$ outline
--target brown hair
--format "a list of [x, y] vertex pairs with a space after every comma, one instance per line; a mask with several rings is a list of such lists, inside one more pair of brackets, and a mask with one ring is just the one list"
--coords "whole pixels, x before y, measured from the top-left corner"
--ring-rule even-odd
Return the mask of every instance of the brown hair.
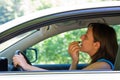
[[96, 53], [96, 54], [91, 57], [92, 59], [91, 63], [95, 62], [99, 59], [103, 58], [109, 60], [114, 64], [114, 63], [116, 56], [118, 48], [117, 38], [116, 33], [114, 29], [108, 25], [104, 23], [91, 23], [88, 25], [88, 27], [92, 27], [93, 33], [94, 42], [96, 42], [96, 41], [100, 42], [100, 47]]

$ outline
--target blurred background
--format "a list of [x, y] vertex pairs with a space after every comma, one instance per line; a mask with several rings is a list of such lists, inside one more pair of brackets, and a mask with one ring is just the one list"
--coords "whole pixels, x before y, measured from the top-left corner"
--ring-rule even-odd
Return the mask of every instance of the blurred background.
[[94, 2], [109, 1], [120, 1], [118, 0], [0, 0], [0, 25], [5, 23], [9, 21], [24, 15], [26, 15], [40, 10], [49, 8], [54, 7], [65, 6], [69, 6], [67, 5], [71, 6], [84, 4]]

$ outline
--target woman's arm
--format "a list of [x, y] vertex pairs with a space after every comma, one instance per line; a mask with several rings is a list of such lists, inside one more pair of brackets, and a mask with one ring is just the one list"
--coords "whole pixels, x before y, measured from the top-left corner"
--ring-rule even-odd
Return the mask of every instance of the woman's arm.
[[82, 69], [83, 70], [112, 70], [109, 64], [105, 62], [96, 62], [92, 64], [91, 64], [88, 66]]
[[27, 63], [22, 54], [18, 54], [20, 55], [15, 55], [13, 58], [13, 62], [15, 67], [19, 66], [25, 70], [28, 71], [38, 71], [43, 70], [41, 71], [46, 71], [46, 69], [39, 68], [31, 65]]
[[45, 69], [36, 67], [28, 64], [27, 66], [23, 67], [24, 70], [29, 71], [48, 71]]
[[72, 63], [69, 69], [70, 70], [74, 70], [78, 67], [77, 66], [79, 59], [79, 50], [80, 52], [79, 42], [75, 42], [77, 41], [70, 43], [69, 47], [68, 48], [69, 55], [70, 55], [72, 59]]

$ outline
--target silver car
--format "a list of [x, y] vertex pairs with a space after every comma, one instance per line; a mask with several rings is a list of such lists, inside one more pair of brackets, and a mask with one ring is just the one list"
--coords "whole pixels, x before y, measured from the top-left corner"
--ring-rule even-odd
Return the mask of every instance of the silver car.
[[[87, 6], [83, 5], [74, 7], [66, 7], [54, 8], [43, 10], [39, 12], [25, 16], [18, 18], [0, 26], [0, 60], [2, 60], [0, 63], [0, 79], [9, 79], [13, 80], [18, 78], [24, 80], [34, 79], [39, 80], [37, 79], [46, 80], [76, 80], [97, 80], [95, 79], [102, 80], [115, 80], [119, 78], [120, 72], [119, 73], [120, 67], [120, 62], [119, 57], [117, 57], [120, 56], [119, 48], [118, 53], [116, 59], [115, 66], [115, 70], [113, 71], [106, 71], [108, 70], [100, 71], [86, 71], [80, 70], [89, 64], [87, 60], [86, 62], [86, 58], [88, 61], [89, 57], [88, 55], [82, 55], [85, 53], [81, 53], [82, 57], [81, 61], [78, 65], [78, 70], [68, 71], [71, 61], [70, 57], [67, 53], [67, 47], [70, 41], [71, 41], [78, 40], [80, 35], [82, 35], [86, 30], [87, 25], [92, 22], [104, 22], [112, 26], [116, 30], [118, 41], [119, 44], [120, 40], [120, 2], [118, 2], [120, 1], [107, 4], [109, 3], [101, 3], [96, 5], [94, 4], [86, 4]], [[49, 70], [47, 71], [25, 71], [20, 68], [15, 68], [12, 61], [13, 56], [16, 54], [16, 51], [22, 51], [24, 55], [29, 64], [42, 68]], [[56, 49], [52, 48], [52, 46], [56, 47]], [[50, 51], [54, 51], [54, 53], [50, 53]], [[69, 35], [68, 34], [72, 35], [74, 36], [67, 36]], [[66, 39], [69, 37], [70, 40]]]

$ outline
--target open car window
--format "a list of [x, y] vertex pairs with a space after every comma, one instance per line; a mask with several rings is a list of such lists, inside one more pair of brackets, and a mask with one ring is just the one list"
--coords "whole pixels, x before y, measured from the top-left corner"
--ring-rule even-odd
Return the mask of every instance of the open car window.
[[[38, 65], [43, 64], [71, 64], [71, 60], [72, 62], [71, 58], [68, 53], [68, 46], [70, 42], [75, 41], [80, 41], [80, 36], [84, 34], [86, 32], [87, 28], [81, 28], [83, 29], [78, 29], [72, 30], [65, 32], [59, 34], [51, 37], [40, 42], [32, 46], [31, 47], [31, 48], [36, 49], [38, 54], [37, 53], [37, 58], [36, 61], [34, 61], [36, 57], [35, 57], [36, 55], [33, 55], [31, 51], [30, 53], [28, 50], [27, 55], [29, 59], [32, 63], [33, 64], [35, 65], [40, 64]], [[91, 61], [90, 57], [87, 53], [81, 52], [80, 51], [79, 64], [87, 64]], [[118, 44], [120, 41], [120, 36], [119, 38], [120, 31], [119, 33], [120, 27], [120, 25], [109, 25], [114, 28], [117, 34], [117, 36]], [[56, 24], [57, 27], [58, 25], [59, 27], [64, 24], [61, 24], [63, 23], [58, 23], [60, 24]], [[55, 25], [50, 25], [49, 28], [47, 26], [47, 29], [51, 28], [53, 26], [54, 26], [56, 25], [54, 24]], [[67, 24], [65, 25], [65, 23], [64, 26], [66, 26], [70, 25], [71, 24]], [[32, 56], [29, 55], [31, 54]]]
[[[38, 43], [37, 44], [32, 46], [31, 48], [36, 48], [38, 51], [38, 60], [35, 60], [37, 61], [32, 64], [69, 64], [71, 63], [71, 59], [68, 53], [68, 46], [70, 42], [76, 41], [80, 41], [80, 36], [85, 33], [87, 29], [85, 28], [81, 29], [79, 29], [65, 32], [54, 36], [47, 39]], [[78, 63], [89, 63], [90, 61], [90, 56], [89, 58], [88, 54], [81, 52], [80, 53], [80, 62]], [[31, 59], [35, 57], [29, 57], [30, 60]], [[27, 53], [28, 55], [29, 56], [29, 53]], [[31, 52], [30, 53], [31, 55]]]

